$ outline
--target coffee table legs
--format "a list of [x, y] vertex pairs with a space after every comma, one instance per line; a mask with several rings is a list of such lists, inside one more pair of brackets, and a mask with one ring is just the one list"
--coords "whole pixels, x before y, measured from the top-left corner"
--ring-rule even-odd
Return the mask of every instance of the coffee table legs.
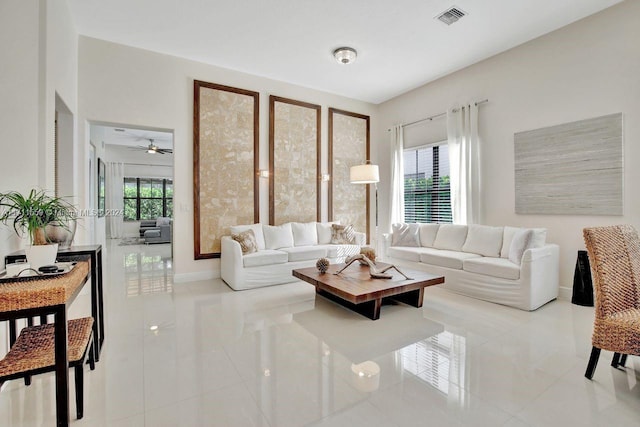
[[[316, 288], [316, 293], [341, 305], [367, 317], [373, 320], [379, 319], [380, 315], [380, 310], [383, 303], [383, 299], [378, 299], [373, 300], [358, 304], [354, 304], [328, 292], [327, 291]], [[424, 288], [417, 289], [385, 298], [384, 299], [394, 300], [400, 302], [416, 307], [422, 307], [423, 304]]]
[[389, 297], [391, 299], [416, 307], [422, 307], [423, 304], [424, 288], [422, 288], [415, 290], [411, 291]]
[[316, 293], [347, 308], [373, 320], [379, 319], [380, 315], [380, 309], [382, 304], [382, 300], [378, 299], [358, 304], [354, 304], [337, 296], [320, 289], [316, 288]]

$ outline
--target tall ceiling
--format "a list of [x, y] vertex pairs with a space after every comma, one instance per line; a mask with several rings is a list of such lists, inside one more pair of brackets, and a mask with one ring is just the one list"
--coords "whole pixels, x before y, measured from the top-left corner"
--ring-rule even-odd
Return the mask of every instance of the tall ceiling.
[[[453, 72], [609, 7], [623, 0], [292, 0], [68, 0], [78, 32], [83, 35], [189, 59], [341, 95], [377, 104]], [[355, 63], [347, 65], [338, 64], [332, 56], [333, 49], [349, 45], [359, 52]], [[468, 14], [450, 26], [434, 18], [452, 5]]]

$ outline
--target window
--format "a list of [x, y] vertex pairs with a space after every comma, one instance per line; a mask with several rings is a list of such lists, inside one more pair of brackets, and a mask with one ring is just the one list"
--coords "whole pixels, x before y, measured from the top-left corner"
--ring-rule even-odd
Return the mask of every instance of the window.
[[124, 180], [124, 221], [130, 221], [155, 219], [159, 217], [172, 217], [173, 205], [173, 184], [171, 179], [151, 178], [136, 178], [126, 177]]
[[440, 144], [404, 150], [404, 202], [405, 208], [404, 221], [408, 223], [452, 223], [452, 217], [450, 194], [449, 165], [448, 149], [445, 142]]

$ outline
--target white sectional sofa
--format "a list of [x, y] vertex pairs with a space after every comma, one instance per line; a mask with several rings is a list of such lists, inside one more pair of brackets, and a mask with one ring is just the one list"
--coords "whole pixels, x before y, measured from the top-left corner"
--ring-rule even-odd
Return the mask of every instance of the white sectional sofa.
[[223, 236], [221, 240], [221, 277], [233, 290], [242, 290], [292, 282], [298, 280], [291, 275], [293, 269], [315, 266], [316, 261], [320, 258], [328, 258], [331, 263], [342, 263], [345, 257], [359, 253], [361, 246], [365, 244], [366, 234], [359, 232], [354, 232], [353, 244], [331, 244], [332, 236], [331, 231], [332, 223], [297, 223], [293, 222], [277, 226], [271, 226], [259, 224], [231, 226], [231, 233], [236, 234], [251, 229], [255, 235], [258, 252], [243, 254], [240, 244], [229, 236]]
[[385, 261], [445, 276], [445, 283], [441, 286], [451, 291], [480, 299], [531, 311], [556, 298], [559, 290], [559, 249], [556, 244], [546, 244], [546, 230], [508, 227], [493, 227], [481, 225], [425, 224], [393, 224], [393, 233], [384, 235]]

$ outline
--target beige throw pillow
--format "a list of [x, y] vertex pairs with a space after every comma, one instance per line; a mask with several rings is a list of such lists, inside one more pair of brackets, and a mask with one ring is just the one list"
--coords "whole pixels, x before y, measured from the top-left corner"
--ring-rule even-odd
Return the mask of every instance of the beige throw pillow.
[[355, 240], [355, 231], [352, 225], [346, 225], [332, 224], [332, 229], [331, 244], [354, 244]]
[[257, 252], [257, 244], [254, 232], [250, 229], [237, 234], [232, 234], [231, 238], [236, 241], [240, 244], [243, 255], [252, 253]]

